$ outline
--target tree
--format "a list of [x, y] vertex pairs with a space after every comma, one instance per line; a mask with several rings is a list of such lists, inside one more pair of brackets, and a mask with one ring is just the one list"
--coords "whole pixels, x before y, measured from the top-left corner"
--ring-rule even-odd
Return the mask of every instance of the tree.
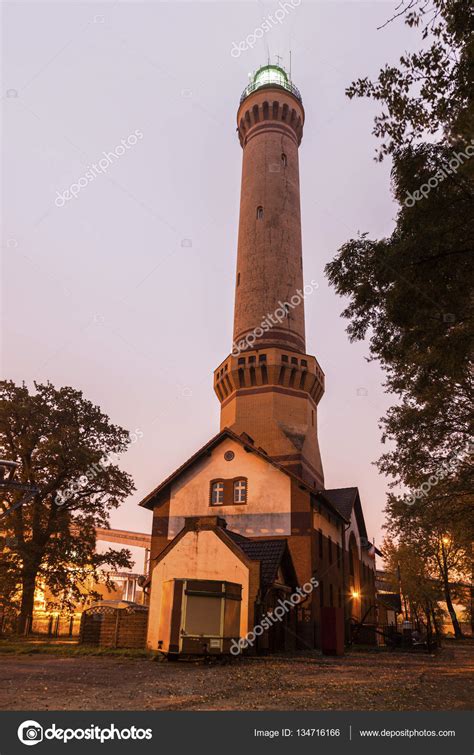
[[21, 586], [19, 632], [23, 630], [33, 611], [35, 587], [40, 583], [49, 587], [54, 595], [62, 595], [65, 602], [71, 604], [82, 598], [91, 579], [99, 581], [104, 579], [104, 568], [128, 568], [131, 564], [129, 551], [109, 549], [101, 554], [95, 552], [95, 527], [108, 527], [110, 511], [118, 506], [134, 489], [132, 478], [113, 463], [114, 458], [127, 448], [128, 432], [111, 423], [108, 417], [76, 390], [70, 387], [56, 388], [51, 384], [34, 384], [35, 392], [30, 393], [25, 384], [18, 386], [11, 381], [1, 381], [0, 386], [0, 455], [19, 463], [17, 478], [22, 483], [34, 486], [38, 491], [30, 501], [18, 506], [22, 493], [8, 492], [0, 506], [0, 524], [10, 543], [4, 558], [8, 558], [12, 580], [17, 579]]
[[[460, 591], [455, 587], [460, 582], [469, 580], [472, 561], [472, 534], [463, 522], [448, 521], [444, 513], [444, 502], [436, 497], [436, 493], [407, 507], [405, 500], [390, 495], [387, 507], [387, 527], [393, 551], [394, 543], [398, 543], [398, 551], [403, 574], [413, 569], [413, 563], [419, 564], [413, 583], [418, 579], [418, 584], [409, 588], [410, 592], [422, 590], [426, 593], [426, 580], [432, 588], [432, 601], [444, 599], [453, 627], [455, 637], [460, 638], [463, 634], [453, 605], [456, 598], [462, 600], [466, 599], [465, 590]], [[403, 590], [407, 591], [407, 585], [404, 579]]]
[[472, 109], [474, 68], [474, 41], [473, 32], [474, 22], [471, 0], [401, 0], [396, 13], [387, 23], [402, 16], [408, 26], [421, 29], [424, 47], [415, 53], [406, 53], [400, 57], [399, 66], [385, 65], [375, 83], [366, 77], [357, 79], [346, 91], [349, 97], [368, 97], [383, 104], [384, 110], [375, 118], [373, 133], [383, 140], [378, 153], [379, 160], [414, 144], [427, 136], [442, 134], [455, 140], [465, 139], [474, 133], [474, 114]]
[[11, 549], [13, 538], [2, 536], [0, 538], [0, 635], [6, 622], [11, 623], [18, 610], [19, 604], [18, 600], [21, 586], [19, 578], [19, 572], [15, 555]]
[[429, 145], [408, 156], [406, 152], [395, 160], [393, 174], [395, 195], [401, 204], [394, 233], [389, 239], [369, 240], [366, 234], [343, 245], [337, 257], [325, 267], [329, 279], [340, 295], [351, 297], [343, 314], [350, 322], [347, 329], [351, 340], [361, 340], [370, 335], [370, 355], [381, 362], [387, 376], [386, 389], [399, 396], [401, 402], [390, 410], [384, 421], [385, 435], [399, 440], [396, 456], [388, 454], [381, 465], [384, 472], [401, 474], [408, 486], [417, 481], [409, 479], [414, 469], [419, 477], [431, 473], [433, 463], [438, 466], [456, 451], [467, 448], [471, 435], [472, 372], [470, 368], [472, 336], [472, 300], [473, 270], [471, 253], [474, 231], [473, 194], [462, 176], [449, 176], [425, 198], [409, 207], [402, 204], [405, 194], [426, 183], [433, 169], [433, 153], [441, 149]]
[[391, 578], [393, 589], [397, 592], [401, 589], [405, 613], [408, 611], [418, 630], [426, 626], [427, 638], [431, 637], [433, 627], [439, 642], [441, 638], [441, 614], [438, 603], [440, 596], [439, 586], [430, 573], [426, 560], [420, 556], [410, 543], [404, 542], [398, 543], [389, 537], [384, 540], [383, 546], [384, 558], [387, 570]]
[[[466, 552], [466, 541], [474, 539], [474, 511], [472, 493], [472, 341], [474, 206], [474, 116], [472, 78], [474, 71], [474, 20], [471, 3], [463, 0], [407, 0], [398, 9], [408, 25], [422, 28], [423, 50], [401, 56], [399, 66], [384, 66], [376, 82], [360, 78], [346, 90], [349, 97], [369, 97], [382, 103], [383, 112], [375, 118], [374, 133], [383, 140], [377, 157], [393, 157], [392, 189], [399, 208], [392, 236], [373, 241], [366, 232], [344, 244], [326, 270], [329, 280], [339, 294], [350, 298], [342, 315], [349, 320], [348, 331], [351, 341], [369, 338], [370, 359], [379, 360], [386, 374], [385, 388], [397, 398], [382, 420], [382, 441], [392, 440], [393, 445], [378, 461], [379, 470], [392, 477], [392, 485], [401, 484], [422, 495], [414, 501], [413, 496], [390, 496], [387, 508], [389, 533], [401, 542], [416, 532], [410, 541], [415, 553], [429, 559], [444, 587], [448, 608], [451, 601], [448, 574], [459, 565], [443, 558], [443, 537], [450, 536], [450, 555]], [[457, 637], [460, 628], [454, 610], [449, 609]], [[471, 570], [463, 560], [464, 575]], [[439, 140], [422, 143], [423, 137]]]

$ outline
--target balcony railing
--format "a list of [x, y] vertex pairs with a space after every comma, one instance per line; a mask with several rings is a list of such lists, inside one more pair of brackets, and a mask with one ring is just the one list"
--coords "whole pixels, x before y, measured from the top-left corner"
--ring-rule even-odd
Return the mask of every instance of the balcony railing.
[[253, 92], [258, 89], [269, 88], [275, 87], [284, 89], [288, 91], [292, 94], [302, 103], [302, 97], [300, 92], [296, 86], [291, 82], [271, 82], [263, 84], [260, 82], [253, 81], [245, 88], [240, 99], [240, 103]]

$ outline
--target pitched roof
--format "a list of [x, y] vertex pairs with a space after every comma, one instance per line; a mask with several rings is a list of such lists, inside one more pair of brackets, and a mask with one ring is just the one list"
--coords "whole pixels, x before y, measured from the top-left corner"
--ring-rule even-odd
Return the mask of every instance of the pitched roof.
[[321, 494], [329, 500], [347, 521], [350, 521], [354, 504], [358, 495], [358, 487], [350, 487], [349, 488], [325, 489]]
[[140, 501], [139, 505], [145, 507], [153, 509], [152, 499], [203, 456], [207, 454], [220, 444], [225, 437], [231, 438], [244, 447], [248, 452], [252, 452], [266, 460], [269, 463], [287, 473], [287, 471], [274, 461], [265, 453], [228, 428], [225, 428], [212, 438], [194, 454], [164, 480], [154, 489]]
[[347, 522], [350, 522], [353, 510], [355, 514], [359, 530], [359, 534], [367, 540], [367, 533], [359, 493], [357, 486], [348, 488], [326, 489], [321, 493], [339, 512]]
[[[240, 444], [247, 451], [255, 454], [297, 482], [300, 486], [314, 496], [319, 492], [315, 490], [293, 472], [281, 465], [261, 449], [255, 446], [244, 437], [238, 435], [228, 428], [225, 428], [212, 438], [202, 447], [162, 482], [140, 501], [139, 505], [150, 509], [154, 508], [153, 499], [169, 485], [203, 456], [209, 453], [227, 437]], [[341, 515], [338, 509], [334, 507], [331, 501], [325, 497], [325, 502], [328, 508], [330, 508], [333, 514]], [[247, 437], [245, 433], [243, 435]]]
[[401, 599], [399, 593], [385, 593], [377, 592], [377, 600], [381, 603], [388, 608], [397, 612], [397, 613], [401, 613]]
[[268, 586], [275, 582], [277, 576], [278, 570], [281, 565], [287, 550], [287, 541], [283, 539], [267, 540], [250, 540], [238, 534], [226, 529], [225, 532], [251, 560], [256, 560], [261, 562], [261, 582], [263, 586]]
[[277, 579], [278, 571], [281, 566], [287, 585], [294, 588], [298, 583], [293, 563], [286, 539], [260, 540], [253, 541], [228, 529], [224, 518], [217, 516], [209, 516], [207, 517], [187, 517], [183, 528], [153, 560], [157, 562], [161, 561], [177, 544], [188, 532], [195, 530], [211, 530], [232, 550], [245, 562], [260, 561], [260, 584], [263, 590], [271, 586]]

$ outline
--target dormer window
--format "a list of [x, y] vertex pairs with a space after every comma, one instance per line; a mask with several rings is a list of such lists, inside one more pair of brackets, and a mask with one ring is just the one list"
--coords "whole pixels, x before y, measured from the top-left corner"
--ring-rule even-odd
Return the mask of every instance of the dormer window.
[[224, 502], [224, 481], [216, 481], [211, 484], [211, 505], [222, 505]]
[[234, 503], [246, 503], [247, 497], [247, 481], [244, 479], [234, 480], [233, 487], [233, 491]]

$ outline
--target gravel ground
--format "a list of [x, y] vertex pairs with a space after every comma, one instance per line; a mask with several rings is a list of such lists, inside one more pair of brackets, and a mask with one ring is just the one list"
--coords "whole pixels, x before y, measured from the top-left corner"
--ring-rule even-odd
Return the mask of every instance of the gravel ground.
[[464, 642], [459, 644], [450, 643], [436, 656], [375, 652], [353, 652], [342, 658], [324, 657], [316, 654], [239, 660], [225, 665], [206, 665], [194, 662], [155, 662], [145, 659], [43, 655], [0, 655], [0, 709], [5, 710], [252, 710], [330, 710], [469, 710], [474, 699], [474, 643]]

